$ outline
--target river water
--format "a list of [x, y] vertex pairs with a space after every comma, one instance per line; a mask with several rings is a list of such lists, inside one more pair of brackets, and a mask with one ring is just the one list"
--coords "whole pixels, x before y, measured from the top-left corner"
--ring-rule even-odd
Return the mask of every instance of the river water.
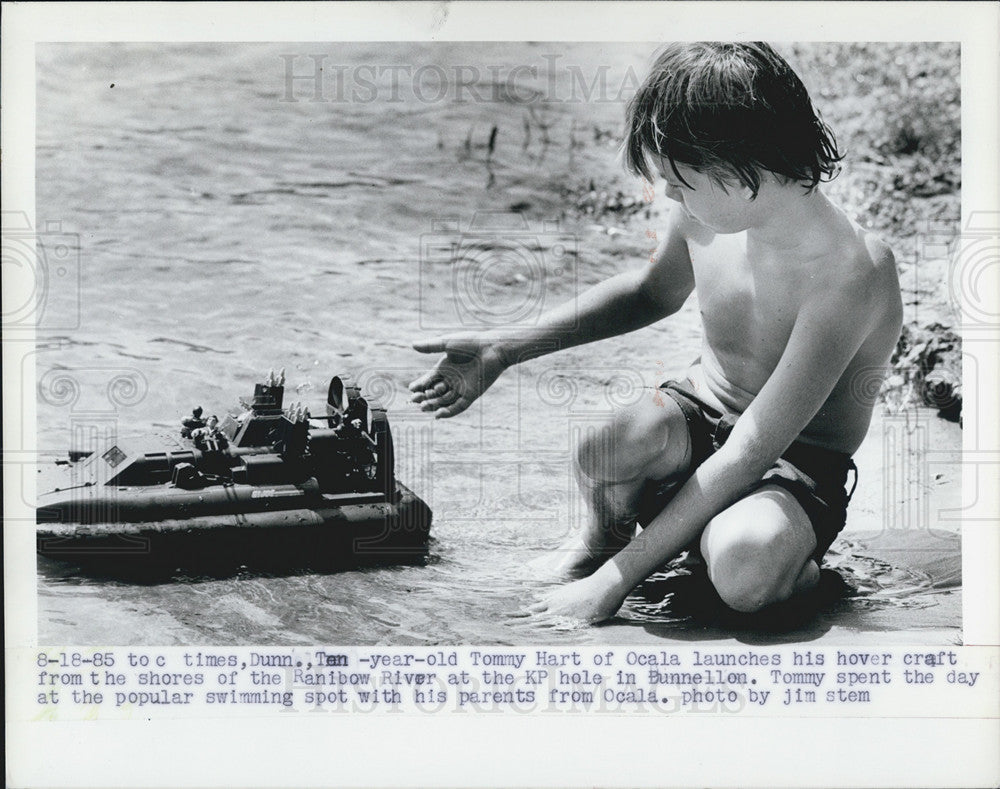
[[[335, 644], [562, 643], [604, 642], [609, 633], [595, 628], [547, 629], [514, 614], [546, 587], [523, 573], [525, 563], [558, 543], [580, 514], [568, 461], [577, 436], [648, 386], [680, 372], [696, 354], [700, 335], [694, 302], [670, 320], [632, 335], [534, 361], [506, 374], [477, 406], [457, 419], [434, 421], [409, 404], [405, 385], [433, 361], [411, 350], [411, 341], [443, 331], [521, 323], [612, 273], [642, 264], [663, 205], [646, 206], [640, 183], [623, 175], [615, 159], [624, 103], [653, 46], [509, 44], [289, 45], [40, 45], [37, 54], [37, 221], [48, 249], [62, 242], [80, 253], [51, 280], [37, 353], [39, 447], [57, 454], [95, 434], [169, 432], [195, 404], [221, 414], [271, 368], [286, 367], [291, 398], [318, 405], [332, 373], [350, 373], [387, 405], [397, 445], [397, 475], [427, 501], [436, 513], [427, 564], [318, 575], [136, 585], [79, 578], [46, 564], [39, 575], [39, 635], [44, 644]], [[501, 227], [508, 244], [469, 273], [457, 273], [434, 252], [455, 239], [479, 237]], [[630, 597], [618, 624], [649, 623], [649, 605]], [[606, 206], [603, 190], [638, 208]]]

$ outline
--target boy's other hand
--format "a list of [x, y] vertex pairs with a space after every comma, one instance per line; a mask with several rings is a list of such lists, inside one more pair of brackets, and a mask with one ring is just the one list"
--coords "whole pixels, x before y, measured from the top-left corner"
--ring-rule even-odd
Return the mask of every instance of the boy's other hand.
[[595, 574], [560, 587], [548, 593], [538, 602], [527, 607], [527, 611], [535, 616], [540, 623], [556, 623], [567, 620], [572, 620], [589, 624], [601, 622], [614, 617], [625, 598], [603, 582], [599, 575]]
[[436, 418], [455, 416], [468, 408], [499, 376], [508, 367], [495, 343], [472, 336], [451, 336], [413, 343], [414, 350], [424, 353], [445, 353], [433, 369], [409, 384], [409, 390], [414, 393], [410, 401], [420, 404], [422, 411], [433, 411]]

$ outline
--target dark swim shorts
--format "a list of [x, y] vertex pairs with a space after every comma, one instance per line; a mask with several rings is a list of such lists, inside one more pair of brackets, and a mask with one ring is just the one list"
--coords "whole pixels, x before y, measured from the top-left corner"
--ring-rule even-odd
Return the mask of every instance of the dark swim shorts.
[[[857, 484], [857, 468], [848, 454], [794, 441], [753, 489], [776, 484], [791, 493], [803, 508], [813, 527], [817, 542], [813, 557], [818, 564], [845, 524], [847, 507]], [[690, 436], [692, 459], [689, 474], [725, 443], [736, 421], [736, 415], [722, 413], [699, 398], [688, 382], [668, 381], [660, 386], [679, 406], [686, 420]], [[667, 482], [648, 486], [642, 497], [638, 521], [645, 526], [663, 509], [684, 480], [675, 478]], [[846, 488], [849, 472], [853, 472], [854, 478], [850, 493]]]

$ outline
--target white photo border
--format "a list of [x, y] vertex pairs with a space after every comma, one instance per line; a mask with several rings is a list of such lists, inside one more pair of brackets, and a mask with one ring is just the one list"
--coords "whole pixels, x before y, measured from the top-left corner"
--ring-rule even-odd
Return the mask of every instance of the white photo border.
[[[144, 720], [61, 723], [33, 720], [34, 712], [15, 703], [15, 689], [23, 682], [38, 642], [33, 536], [4, 530], [8, 780], [18, 786], [40, 786], [597, 785], [989, 785], [998, 779], [998, 718], [952, 719], [944, 709], [934, 718], [893, 718], [889, 710], [867, 719], [753, 719], [691, 716], [483, 715], [276, 716], [265, 719]], [[962, 46], [962, 223], [975, 211], [998, 211], [998, 8], [994, 3], [897, 2], [893, 3], [730, 2], [596, 3], [153, 3], [4, 4], [2, 21], [3, 207], [34, 212], [34, 44], [46, 41], [355, 41], [460, 40], [619, 41], [762, 38], [780, 41], [959, 41]], [[975, 430], [965, 429], [964, 450], [982, 472], [964, 474], [965, 510], [988, 518], [998, 511], [995, 471], [1000, 445], [995, 399], [1000, 345], [995, 328], [968, 327], [964, 354], [975, 358], [978, 380], [964, 392], [967, 413], [975, 414]], [[997, 522], [978, 519], [963, 530], [963, 643], [996, 650], [1000, 637]], [[5, 453], [33, 444], [34, 403], [21, 400], [20, 374], [33, 342], [3, 342]], [[20, 495], [5, 496], [5, 518], [12, 514]]]

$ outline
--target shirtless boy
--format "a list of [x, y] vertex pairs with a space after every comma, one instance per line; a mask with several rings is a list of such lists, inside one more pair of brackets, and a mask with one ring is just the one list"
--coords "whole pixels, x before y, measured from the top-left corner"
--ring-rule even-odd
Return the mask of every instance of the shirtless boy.
[[[669, 559], [697, 547], [720, 599], [736, 611], [753, 612], [816, 586], [821, 558], [844, 524], [853, 455], [867, 432], [874, 406], [869, 383], [883, 371], [900, 333], [902, 306], [893, 254], [885, 244], [853, 222], [817, 188], [836, 174], [839, 157], [831, 132], [817, 117], [804, 87], [789, 65], [765, 43], [689, 43], [667, 46], [627, 109], [624, 154], [627, 169], [652, 181], [655, 173], [666, 181], [665, 195], [674, 202], [662, 241], [649, 266], [610, 277], [570, 303], [549, 311], [537, 324], [502, 339], [463, 335], [414, 344], [420, 352], [445, 352], [435, 368], [409, 385], [422, 409], [446, 418], [462, 412], [510, 366], [550, 351], [637, 330], [676, 312], [696, 290], [704, 329], [703, 351], [683, 380], [668, 382], [613, 418], [602, 434], [579, 447], [575, 471], [589, 508], [587, 522], [553, 557], [558, 570], [584, 577], [556, 589], [529, 610], [544, 617], [567, 617], [593, 622], [613, 616], [631, 590]], [[632, 539], [637, 521], [645, 527]]]

